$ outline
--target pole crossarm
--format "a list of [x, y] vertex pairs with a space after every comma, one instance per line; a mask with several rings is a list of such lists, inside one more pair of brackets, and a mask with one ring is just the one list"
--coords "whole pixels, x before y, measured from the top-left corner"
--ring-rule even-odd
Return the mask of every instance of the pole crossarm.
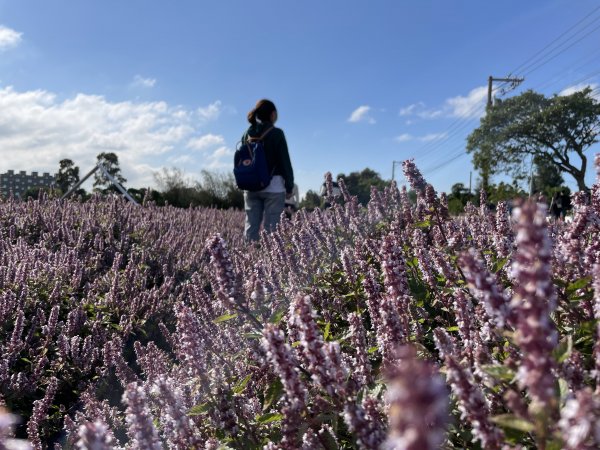
[[524, 78], [508, 77], [503, 78], [499, 78], [491, 76], [488, 76], [488, 98], [487, 105], [488, 107], [492, 106], [492, 86], [494, 81], [501, 82], [511, 82], [511, 90], [517, 86], [524, 81]]
[[75, 185], [66, 192], [60, 199], [65, 199], [81, 186], [88, 178], [98, 170], [100, 170], [103, 174], [123, 195], [126, 199], [136, 205], [139, 205], [135, 200], [113, 176], [106, 169], [102, 163], [98, 163], [90, 172]]

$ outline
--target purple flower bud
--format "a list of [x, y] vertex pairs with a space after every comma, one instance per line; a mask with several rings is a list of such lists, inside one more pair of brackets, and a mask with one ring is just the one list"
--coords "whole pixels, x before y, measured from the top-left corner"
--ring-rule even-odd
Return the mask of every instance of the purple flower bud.
[[515, 210], [514, 214], [516, 223], [516, 250], [512, 270], [514, 281], [514, 295], [510, 305], [516, 312], [516, 338], [523, 355], [517, 376], [521, 386], [527, 389], [535, 405], [545, 409], [556, 407], [555, 398], [556, 379], [554, 374], [555, 364], [552, 354], [557, 342], [557, 332], [551, 317], [556, 307], [557, 300], [552, 279], [551, 260], [551, 245], [546, 229], [545, 208], [532, 202], [527, 202]]
[[600, 399], [593, 393], [591, 389], [587, 388], [586, 389], [576, 392], [575, 396], [568, 399], [561, 411], [561, 417], [558, 424], [562, 434], [563, 444], [563, 448], [567, 450], [583, 450], [600, 448], [600, 425], [597, 418], [600, 417]]
[[284, 333], [273, 324], [268, 324], [263, 331], [263, 337], [262, 344], [267, 353], [267, 357], [273, 365], [275, 370], [281, 381], [287, 396], [288, 402], [292, 408], [301, 409], [305, 407], [307, 395], [306, 388], [300, 378], [297, 361], [293, 355], [291, 347], [285, 342]]
[[134, 383], [130, 383], [127, 387], [123, 396], [123, 402], [127, 405], [126, 414], [126, 420], [128, 427], [127, 432], [131, 440], [130, 445], [131, 450], [160, 450], [163, 448], [160, 442], [158, 434], [153, 422], [151, 413], [147, 403], [146, 395], [143, 388]]
[[82, 450], [110, 450], [114, 448], [114, 443], [112, 433], [110, 433], [107, 426], [99, 420], [92, 423], [86, 423], [79, 428], [78, 435], [78, 439], [75, 445], [76, 448]]
[[389, 405], [389, 435], [384, 448], [391, 449], [420, 450], [428, 450], [439, 449], [445, 439], [448, 419], [448, 392], [443, 379], [433, 364], [417, 358], [415, 349], [409, 345], [398, 348], [394, 364], [387, 367], [388, 390], [386, 394], [386, 398]]
[[423, 193], [426, 187], [426, 182], [425, 180], [416, 166], [413, 159], [403, 161], [403, 171], [405, 176], [411, 187], [415, 191]]
[[479, 441], [484, 449], [500, 449], [503, 437], [503, 433], [490, 421], [490, 411], [482, 392], [476, 383], [470, 369], [460, 364], [456, 359], [452, 339], [444, 329], [438, 328], [434, 331], [434, 341], [445, 363], [447, 380], [451, 387], [453, 393], [457, 400], [462, 419], [469, 421], [473, 429], [474, 440]]

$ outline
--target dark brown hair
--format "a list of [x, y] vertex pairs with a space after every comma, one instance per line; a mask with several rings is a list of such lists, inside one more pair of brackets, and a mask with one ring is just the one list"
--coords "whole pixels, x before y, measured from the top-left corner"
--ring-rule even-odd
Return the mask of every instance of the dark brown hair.
[[247, 117], [249, 124], [256, 125], [258, 119], [261, 123], [270, 122], [272, 113], [277, 110], [273, 102], [266, 99], [262, 99], [257, 102], [255, 107], [248, 113]]

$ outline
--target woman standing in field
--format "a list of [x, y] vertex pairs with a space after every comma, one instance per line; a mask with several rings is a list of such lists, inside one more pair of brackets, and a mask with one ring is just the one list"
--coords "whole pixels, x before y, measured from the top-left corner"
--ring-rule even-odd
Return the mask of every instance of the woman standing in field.
[[284, 209], [285, 199], [293, 196], [294, 182], [294, 177], [286, 140], [283, 131], [279, 128], [273, 127], [278, 118], [277, 109], [272, 101], [265, 99], [258, 101], [255, 107], [248, 113], [247, 118], [250, 125], [247, 131], [243, 134], [241, 142], [245, 143], [250, 138], [262, 138], [268, 167], [272, 179], [266, 188], [256, 192], [244, 191], [244, 200], [246, 216], [245, 229], [245, 236], [248, 241], [258, 241], [261, 222], [267, 232], [274, 230]]

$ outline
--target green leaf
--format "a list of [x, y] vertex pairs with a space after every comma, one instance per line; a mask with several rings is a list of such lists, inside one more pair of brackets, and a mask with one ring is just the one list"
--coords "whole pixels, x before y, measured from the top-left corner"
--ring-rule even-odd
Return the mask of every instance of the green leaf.
[[496, 423], [498, 425], [503, 428], [512, 429], [518, 430], [524, 432], [532, 432], [535, 428], [534, 424], [526, 420], [512, 414], [501, 414], [491, 418], [492, 422]]
[[457, 326], [451, 326], [446, 328], [446, 331], [452, 332], [457, 331], [459, 331], [459, 327]]
[[427, 220], [419, 222], [418, 222], [413, 225], [417, 228], [426, 228], [431, 226], [431, 222]]
[[275, 422], [282, 420], [283, 416], [282, 414], [278, 413], [267, 413], [257, 418], [257, 423], [263, 424]]
[[278, 378], [268, 386], [265, 392], [264, 397], [263, 411], [267, 410], [279, 400], [283, 393], [283, 386], [279, 378]]
[[368, 354], [372, 354], [376, 352], [377, 352], [378, 348], [377, 346], [374, 346], [368, 349]]
[[210, 403], [207, 402], [193, 406], [188, 412], [187, 415], [190, 416], [196, 416], [201, 415], [207, 413], [210, 409]]
[[569, 394], [569, 387], [568, 383], [565, 379], [561, 378], [558, 379], [559, 392], [561, 403], [561, 405], [564, 405]]
[[561, 363], [568, 359], [572, 353], [573, 347], [572, 335], [568, 335], [561, 339], [557, 346], [553, 351], [553, 355], [557, 363]]
[[275, 324], [279, 323], [283, 317], [286, 311], [286, 309], [284, 308], [282, 308], [277, 311], [276, 310], [270, 318], [269, 317], [269, 322]]
[[495, 263], [493, 268], [493, 272], [496, 273], [498, 272], [505, 267], [509, 260], [509, 258], [501, 258], [503, 259], [498, 259]]
[[326, 450], [336, 450], [339, 448], [337, 444], [336, 439], [331, 434], [328, 429], [324, 428], [320, 434], [321, 443], [323, 444]]
[[264, 336], [260, 333], [245, 333], [243, 336], [248, 339], [260, 339]]
[[481, 368], [485, 373], [500, 381], [510, 382], [514, 380], [516, 375], [514, 371], [506, 366], [494, 364], [490, 364], [488, 365], [482, 365]]
[[591, 282], [593, 277], [589, 276], [587, 277], [583, 277], [571, 283], [566, 287], [566, 291], [567, 295], [571, 294], [580, 289], [587, 287]]
[[239, 394], [243, 391], [250, 380], [252, 376], [251, 374], [248, 374], [245, 378], [238, 383], [233, 389], [233, 393], [235, 394]]
[[237, 313], [234, 313], [230, 314], [225, 314], [213, 320], [213, 323], [217, 324], [220, 323], [231, 320], [238, 317], [238, 315]]
[[324, 335], [323, 334], [324, 341], [327, 341], [330, 335], [331, 322], [327, 322], [325, 326]]

